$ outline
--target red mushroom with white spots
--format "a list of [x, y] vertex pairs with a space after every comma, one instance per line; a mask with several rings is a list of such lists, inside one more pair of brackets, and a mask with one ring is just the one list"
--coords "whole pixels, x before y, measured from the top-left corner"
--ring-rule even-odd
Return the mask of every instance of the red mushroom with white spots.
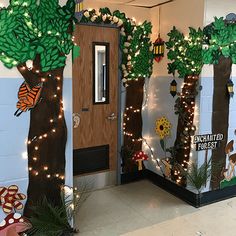
[[22, 216], [21, 214], [17, 213], [10, 213], [0, 224], [0, 235], [3, 236], [17, 236], [21, 235], [18, 233], [21, 233], [31, 228], [31, 226], [27, 219]]
[[143, 151], [139, 151], [135, 153], [132, 159], [134, 161], [138, 163], [138, 170], [141, 171], [142, 169], [142, 162], [146, 160], [148, 160], [148, 158], [147, 153], [146, 155]]

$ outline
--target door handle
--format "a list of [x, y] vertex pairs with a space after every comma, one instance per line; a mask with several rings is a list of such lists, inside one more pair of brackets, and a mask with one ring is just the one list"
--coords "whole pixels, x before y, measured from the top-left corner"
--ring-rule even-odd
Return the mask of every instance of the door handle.
[[108, 120], [112, 121], [118, 118], [117, 117], [115, 114], [115, 113], [111, 113], [107, 118]]
[[78, 128], [80, 124], [81, 118], [80, 119], [80, 114], [78, 113], [73, 113], [73, 128]]

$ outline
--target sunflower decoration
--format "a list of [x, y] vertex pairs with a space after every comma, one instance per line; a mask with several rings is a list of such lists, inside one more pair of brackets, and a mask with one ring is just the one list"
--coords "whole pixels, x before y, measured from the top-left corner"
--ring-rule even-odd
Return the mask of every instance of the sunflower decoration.
[[156, 129], [156, 134], [159, 135], [160, 138], [163, 139], [169, 136], [170, 134], [170, 130], [172, 126], [169, 120], [164, 116], [162, 117], [156, 121], [156, 126], [155, 131]]

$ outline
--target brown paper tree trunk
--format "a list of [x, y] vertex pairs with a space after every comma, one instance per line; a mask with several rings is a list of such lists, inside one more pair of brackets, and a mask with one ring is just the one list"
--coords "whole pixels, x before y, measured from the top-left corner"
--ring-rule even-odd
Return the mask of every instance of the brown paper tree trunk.
[[[41, 82], [42, 78], [45, 79], [41, 95], [41, 99], [34, 109], [30, 110], [30, 125], [28, 139], [30, 142], [27, 147], [28, 151], [29, 185], [28, 184], [27, 199], [28, 199], [25, 206], [24, 215], [29, 216], [32, 214], [31, 206], [35, 205], [44, 195], [52, 204], [57, 206], [61, 204], [61, 196], [60, 198], [61, 187], [64, 183], [65, 173], [65, 152], [67, 136], [67, 130], [64, 116], [62, 100], [63, 82], [63, 73], [64, 67], [50, 72], [44, 73], [41, 72], [37, 75], [31, 71], [26, 70], [22, 71], [21, 66], [17, 67], [27, 83], [32, 87]], [[35, 70], [40, 67], [39, 58], [35, 58], [34, 65]]]
[[211, 186], [213, 190], [219, 188], [220, 181], [224, 178], [220, 175], [222, 170], [225, 166], [226, 160], [225, 146], [226, 147], [228, 137], [229, 105], [229, 95], [227, 91], [227, 83], [230, 78], [232, 67], [232, 61], [230, 58], [226, 58], [222, 56], [219, 60], [218, 64], [214, 65], [214, 89], [213, 102], [212, 125], [212, 133], [215, 134], [221, 133], [224, 134], [224, 139], [218, 148], [212, 151], [212, 167]]
[[[186, 126], [187, 127], [193, 126], [194, 117], [195, 103], [196, 91], [196, 87], [198, 82], [199, 76], [186, 76], [184, 79], [184, 85], [182, 89], [179, 106], [180, 106], [180, 112], [178, 120], [176, 140], [175, 143], [176, 153], [175, 157], [178, 164], [183, 165], [184, 168], [188, 168], [187, 163], [188, 162], [190, 158], [191, 144], [191, 135], [189, 132], [193, 130], [186, 130]], [[172, 180], [176, 181], [177, 180], [179, 175], [174, 175], [174, 171], [178, 171], [178, 168], [172, 171]], [[184, 185], [187, 183], [183, 177], [182, 180], [178, 183]], [[183, 117], [184, 113], [186, 113], [187, 114]]]
[[[132, 80], [133, 81], [128, 81], [128, 86], [126, 90], [126, 101], [125, 112], [129, 118], [129, 119], [126, 123], [126, 132], [127, 132], [133, 135], [132, 137], [125, 135], [124, 136], [124, 146], [131, 148], [134, 152], [142, 150], [142, 141], [137, 139], [142, 139], [142, 130], [143, 124], [142, 119], [142, 115], [143, 93], [143, 87], [145, 82], [145, 78], [139, 78], [138, 81]], [[134, 165], [136, 164], [131, 162], [132, 163], [123, 163], [125, 171], [132, 171]], [[134, 112], [134, 110], [139, 110], [139, 112]]]

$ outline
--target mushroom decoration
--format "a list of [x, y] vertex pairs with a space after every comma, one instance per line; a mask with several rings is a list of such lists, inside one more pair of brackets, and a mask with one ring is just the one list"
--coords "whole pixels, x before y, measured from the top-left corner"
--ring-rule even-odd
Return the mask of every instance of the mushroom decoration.
[[144, 160], [148, 160], [148, 156], [142, 151], [137, 151], [139, 152], [136, 152], [132, 158], [132, 160], [138, 163], [138, 170], [141, 171], [142, 169], [142, 163]]
[[7, 188], [5, 187], [0, 187], [0, 206], [2, 206], [3, 212], [7, 214], [11, 213], [14, 209], [19, 210], [23, 209], [23, 204], [19, 201], [21, 201], [27, 198], [26, 197], [24, 194], [20, 193], [18, 193], [19, 188], [15, 185], [12, 185]]
[[10, 213], [0, 224], [0, 235], [3, 236], [17, 236], [21, 235], [19, 233], [25, 232], [27, 230], [31, 228], [31, 225], [26, 218], [24, 218], [21, 214], [17, 213]]

